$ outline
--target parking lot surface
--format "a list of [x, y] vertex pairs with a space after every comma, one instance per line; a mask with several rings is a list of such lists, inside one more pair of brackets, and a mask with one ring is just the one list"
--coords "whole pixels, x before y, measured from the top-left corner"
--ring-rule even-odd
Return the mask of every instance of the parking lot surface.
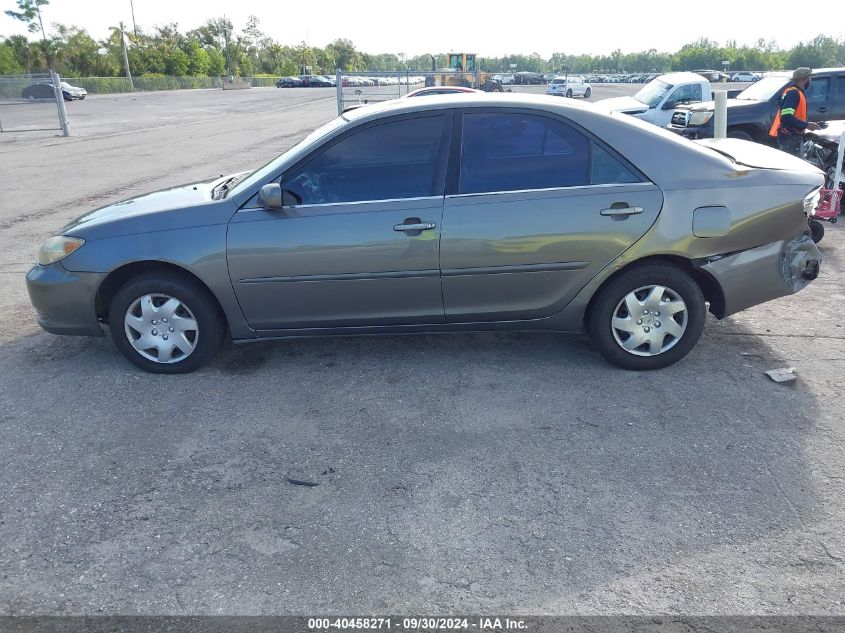
[[[336, 114], [335, 91], [255, 89], [101, 96], [68, 105], [74, 137], [0, 135], [0, 281], [0, 614], [237, 614], [498, 612], [520, 614], [678, 613], [695, 614], [845, 614], [845, 407], [840, 400], [845, 372], [845, 335], [841, 315], [845, 292], [845, 236], [839, 225], [827, 225], [821, 277], [805, 291], [708, 325], [699, 345], [683, 362], [659, 372], [633, 373], [611, 368], [583, 339], [549, 334], [496, 334], [307, 340], [225, 347], [212, 365], [190, 376], [160, 376], [141, 373], [121, 358], [107, 339], [60, 338], [38, 330], [23, 281], [40, 241], [86, 210], [143, 192], [258, 166]], [[796, 366], [799, 378], [792, 386], [773, 383], [763, 371]], [[639, 86], [595, 87], [594, 98], [630, 93]]]

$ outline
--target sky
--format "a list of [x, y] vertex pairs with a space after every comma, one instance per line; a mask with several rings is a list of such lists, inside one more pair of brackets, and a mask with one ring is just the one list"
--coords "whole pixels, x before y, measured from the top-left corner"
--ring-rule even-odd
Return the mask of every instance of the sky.
[[[511, 53], [538, 54], [547, 59], [554, 51], [569, 54], [607, 54], [619, 47], [624, 53], [653, 49], [672, 52], [703, 36], [722, 44], [732, 39], [741, 44], [753, 44], [760, 38], [776, 41], [781, 47], [789, 47], [822, 33], [841, 38], [843, 29], [841, 0], [815, 0], [812, 16], [805, 19], [784, 18], [778, 2], [755, 0], [711, 0], [707, 2], [668, 2], [648, 0], [551, 1], [543, 2], [535, 0], [436, 2], [321, 0], [294, 2], [282, 0], [133, 0], [137, 25], [144, 30], [175, 21], [183, 32], [203, 24], [209, 18], [226, 15], [240, 31], [251, 13], [257, 16], [265, 33], [281, 43], [293, 45], [305, 40], [311, 46], [323, 46], [337, 38], [350, 38], [359, 50], [369, 53], [404, 53], [408, 56], [436, 52], [475, 52], [481, 57], [496, 57]], [[43, 10], [46, 28], [55, 23], [84, 27], [94, 38], [101, 39], [122, 20], [132, 28], [131, 0], [51, 0]], [[0, 35], [27, 34], [24, 26], [3, 14], [0, 18]], [[15, 0], [0, 0], [1, 9], [15, 9]]]

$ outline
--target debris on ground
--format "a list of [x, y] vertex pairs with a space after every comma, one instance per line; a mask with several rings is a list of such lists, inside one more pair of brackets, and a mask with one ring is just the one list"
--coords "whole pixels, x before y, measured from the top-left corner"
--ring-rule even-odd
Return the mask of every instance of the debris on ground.
[[295, 479], [288, 477], [286, 479], [288, 483], [299, 486], [314, 487], [319, 485], [319, 482], [314, 482]]
[[779, 383], [792, 382], [797, 379], [796, 368], [794, 367], [787, 368], [780, 368], [766, 371], [765, 374], [774, 381]]

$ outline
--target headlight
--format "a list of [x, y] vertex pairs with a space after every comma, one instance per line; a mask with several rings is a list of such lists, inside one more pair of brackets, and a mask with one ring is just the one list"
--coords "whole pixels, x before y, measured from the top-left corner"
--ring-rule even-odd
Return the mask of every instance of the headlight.
[[51, 237], [43, 244], [39, 250], [37, 260], [40, 265], [45, 266], [56, 262], [71, 254], [83, 245], [85, 241], [80, 238], [59, 235]]
[[815, 215], [816, 209], [820, 199], [820, 188], [817, 188], [809, 193], [803, 200], [803, 206], [805, 214], [810, 215]]
[[702, 111], [704, 112], [693, 112], [690, 118], [689, 125], [693, 126], [697, 126], [706, 125], [710, 121], [714, 114], [713, 112]]

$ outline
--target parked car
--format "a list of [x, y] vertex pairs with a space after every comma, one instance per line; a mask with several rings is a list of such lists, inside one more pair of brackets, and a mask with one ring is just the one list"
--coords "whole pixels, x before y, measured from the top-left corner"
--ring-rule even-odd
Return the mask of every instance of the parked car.
[[102, 336], [106, 325], [117, 348], [137, 367], [160, 374], [193, 371], [211, 359], [225, 335], [241, 342], [307, 336], [513, 330], [577, 332], [586, 328], [599, 351], [611, 362], [630, 370], [658, 369], [680, 360], [694, 347], [704, 327], [707, 308], [719, 319], [751, 306], [801, 290], [818, 275], [821, 255], [807, 234], [806, 210], [816, 204], [824, 176], [816, 167], [783, 152], [730, 139], [691, 143], [633, 118], [608, 114], [592, 106], [540, 96], [483, 94], [395, 100], [345, 113], [256, 171], [144, 195], [85, 214], [45, 241], [26, 282], [41, 327], [53, 333]]
[[731, 77], [731, 82], [753, 82], [758, 80], [758, 78], [754, 73], [744, 71], [735, 73]]
[[[774, 142], [768, 134], [775, 116], [782, 91], [791, 78], [791, 72], [778, 72], [769, 74], [741, 92], [734, 98], [729, 98], [727, 105], [727, 133], [729, 137], [771, 144]], [[811, 76], [811, 84], [806, 92], [808, 119], [814, 122], [845, 119], [845, 68], [814, 69]], [[689, 138], [711, 138], [714, 133], [713, 119], [715, 104], [711, 101], [686, 106], [680, 106], [673, 114], [667, 129]]]
[[543, 80], [542, 75], [538, 74], [539, 73], [524, 71], [526, 72], [518, 72], [513, 75], [514, 79], [513, 83], [517, 85], [539, 85], [543, 84]]
[[[662, 127], [669, 124], [677, 108], [682, 104], [698, 103], [706, 99], [713, 99], [712, 87], [708, 81], [698, 73], [686, 72], [679, 72], [657, 76], [632, 96], [615, 97], [601, 100], [597, 103], [613, 111], [628, 114]], [[738, 95], [741, 90], [728, 91], [730, 97]]]
[[302, 80], [297, 77], [282, 77], [275, 84], [277, 88], [287, 88], [302, 87]]
[[298, 78], [301, 80], [303, 87], [332, 87], [334, 83], [326, 78], [318, 75], [303, 75]]
[[[31, 85], [23, 89], [21, 95], [25, 99], [55, 99], [55, 93], [53, 84], [48, 82], [40, 82]], [[64, 101], [82, 100], [87, 96], [87, 92], [84, 88], [73, 86], [66, 82], [60, 82]]]
[[550, 81], [545, 94], [556, 96], [563, 96], [568, 97], [581, 96], [585, 98], [590, 98], [591, 94], [591, 85], [578, 76], [559, 76]]

